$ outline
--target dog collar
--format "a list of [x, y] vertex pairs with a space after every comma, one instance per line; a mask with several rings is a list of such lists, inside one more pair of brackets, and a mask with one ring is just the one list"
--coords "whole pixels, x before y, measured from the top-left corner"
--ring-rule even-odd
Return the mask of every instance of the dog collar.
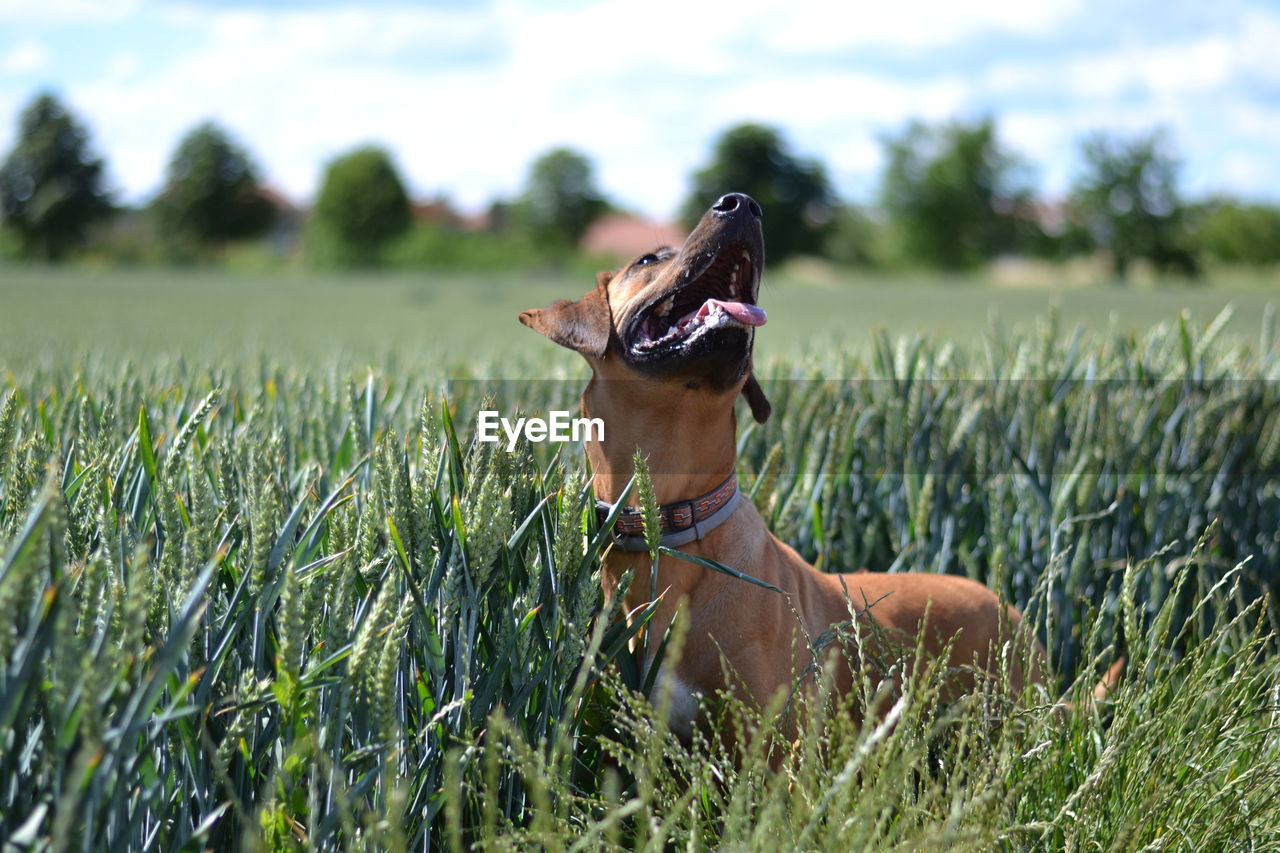
[[[736, 474], [732, 472], [722, 483], [710, 492], [690, 500], [661, 505], [658, 509], [662, 534], [660, 544], [669, 547], [677, 547], [699, 539], [724, 522], [732, 513], [741, 497]], [[625, 551], [649, 551], [644, 532], [644, 516], [640, 509], [628, 506], [618, 515], [613, 530], [614, 545]], [[603, 523], [614, 505], [606, 501], [597, 500], [596, 507], [598, 522]]]

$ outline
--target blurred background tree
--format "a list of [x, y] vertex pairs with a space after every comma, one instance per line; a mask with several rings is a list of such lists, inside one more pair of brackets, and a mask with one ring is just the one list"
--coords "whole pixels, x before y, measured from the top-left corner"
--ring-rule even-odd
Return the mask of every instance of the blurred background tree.
[[1198, 238], [1205, 254], [1214, 259], [1228, 264], [1267, 265], [1280, 263], [1280, 207], [1258, 203], [1246, 203], [1232, 198], [1221, 198], [1206, 203], [1199, 215]]
[[0, 167], [0, 212], [4, 228], [14, 236], [23, 257], [51, 261], [60, 260], [84, 244], [91, 227], [111, 215], [113, 208], [105, 183], [104, 162], [91, 149], [88, 130], [50, 93], [38, 95], [21, 114], [15, 144]]
[[1022, 162], [999, 144], [993, 119], [988, 118], [972, 123], [957, 121], [935, 126], [913, 121], [898, 135], [883, 138], [886, 164], [881, 191], [881, 202], [893, 233], [895, 258], [903, 264], [935, 266], [953, 270], [970, 269], [995, 256], [1017, 250], [1035, 226], [1032, 218], [1026, 215], [1032, 198]]
[[328, 163], [314, 211], [312, 239], [309, 246], [311, 253], [320, 260], [345, 265], [373, 266], [380, 262], [383, 250], [395, 239], [407, 231], [412, 221], [410, 204], [403, 182], [387, 151], [378, 146], [362, 146]]
[[868, 208], [850, 203], [841, 203], [834, 207], [830, 225], [826, 230], [821, 251], [822, 256], [834, 263], [849, 266], [880, 266], [886, 261], [884, 243], [886, 228]]
[[174, 255], [181, 257], [204, 254], [231, 241], [262, 236], [276, 220], [277, 208], [260, 183], [259, 171], [245, 150], [231, 139], [227, 132], [212, 122], [204, 122], [188, 132], [180, 141], [168, 165], [164, 187], [153, 205], [160, 233]]
[[[530, 164], [519, 196], [495, 198], [480, 214], [454, 209], [444, 195], [412, 204], [388, 150], [370, 144], [328, 162], [318, 197], [310, 209], [266, 190], [258, 164], [225, 129], [210, 121], [189, 129], [172, 152], [162, 189], [146, 207], [113, 204], [106, 187], [106, 165], [93, 149], [88, 131], [54, 95], [41, 93], [20, 114], [15, 142], [0, 164], [0, 259], [89, 260], [95, 263], [146, 264], [200, 257], [236, 268], [276, 268], [292, 262], [301, 239], [306, 262], [342, 266], [382, 264], [405, 268], [514, 269], [597, 265], [633, 256], [646, 231], [671, 230], [669, 224], [616, 210], [600, 189], [592, 160], [576, 149], [561, 146], [544, 152]], [[797, 255], [816, 256], [841, 267], [913, 268], [1008, 273], [1065, 265], [1086, 278], [1129, 277], [1136, 262], [1160, 274], [1198, 275], [1203, 261], [1211, 274], [1220, 268], [1280, 266], [1280, 207], [1265, 198], [1184, 197], [1179, 188], [1179, 165], [1161, 131], [1127, 137], [1099, 132], [1080, 141], [1079, 172], [1068, 194], [1036, 195], [1031, 167], [999, 142], [996, 121], [912, 122], [881, 140], [885, 154], [876, 197], [856, 200], [837, 197], [821, 161], [796, 157], [779, 129], [755, 123], [732, 125], [714, 138], [704, 166], [693, 174], [679, 215], [688, 228], [726, 191], [747, 191], [765, 208], [768, 259], [775, 264]], [[821, 265], [804, 264], [805, 275], [821, 272]], [[1005, 263], [1016, 255], [1028, 263]]]
[[729, 128], [715, 143], [710, 163], [693, 176], [693, 187], [681, 209], [681, 220], [686, 227], [692, 228], [711, 205], [723, 194], [732, 191], [745, 192], [761, 204], [765, 215], [766, 258], [773, 263], [797, 254], [816, 254], [821, 253], [836, 201], [824, 168], [819, 161], [800, 159], [792, 155], [780, 133], [772, 127], [748, 123]]
[[589, 225], [610, 208], [596, 182], [592, 165], [586, 156], [572, 149], [561, 147], [550, 150], [542, 155], [532, 164], [524, 192], [515, 206], [516, 218], [538, 245], [554, 250], [571, 250], [576, 246]]
[[1172, 156], [1162, 133], [1155, 132], [1130, 138], [1098, 132], [1086, 138], [1081, 145], [1083, 168], [1072, 189], [1071, 204], [1080, 214], [1098, 248], [1108, 253], [1114, 275], [1124, 280], [1135, 260], [1146, 259], [1158, 270], [1193, 275], [1199, 271], [1199, 263], [1187, 224], [1187, 212], [1177, 188], [1178, 161]]

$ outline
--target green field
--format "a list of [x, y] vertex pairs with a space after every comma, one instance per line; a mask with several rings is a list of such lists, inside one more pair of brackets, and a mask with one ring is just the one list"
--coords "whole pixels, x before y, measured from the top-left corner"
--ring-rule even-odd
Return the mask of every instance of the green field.
[[[299, 272], [267, 275], [164, 271], [151, 269], [67, 272], [0, 268], [0, 359], [12, 362], [36, 356], [63, 363], [74, 354], [107, 354], [143, 359], [180, 354], [213, 359], [252, 357], [262, 353], [288, 361], [338, 358], [347, 363], [381, 364], [388, 358], [482, 365], [494, 376], [529, 376], [520, 366], [533, 358], [542, 364], [545, 345], [516, 323], [517, 312], [561, 298], [576, 298], [593, 284], [588, 276], [545, 275], [375, 274], [316, 275]], [[867, 351], [873, 330], [965, 341], [988, 330], [993, 315], [1012, 327], [1028, 328], [1055, 306], [1065, 330], [1081, 322], [1094, 332], [1135, 330], [1174, 320], [1186, 308], [1196, 323], [1208, 323], [1230, 303], [1237, 311], [1226, 333], [1255, 342], [1264, 307], [1280, 300], [1280, 293], [1261, 281], [1234, 279], [1213, 286], [1057, 288], [1045, 285], [1017, 288], [984, 286], [981, 281], [847, 276], [816, 282], [767, 275], [760, 299], [771, 319], [760, 340], [761, 358]], [[575, 361], [565, 353], [559, 362], [569, 366]]]
[[[514, 320], [517, 310], [587, 289], [559, 278], [349, 276], [300, 280], [201, 273], [0, 271], [0, 708], [0, 846], [46, 850], [320, 849], [325, 850], [1160, 850], [1280, 849], [1280, 611], [1280, 350], [1265, 288], [1015, 290], [924, 281], [769, 282], [762, 299], [772, 318], [758, 339], [775, 418], [742, 430], [739, 476], [773, 531], [821, 568], [954, 572], [981, 580], [1022, 609], [1050, 653], [1054, 680], [1016, 695], [998, 673], [958, 703], [939, 704], [940, 670], [874, 686], [907, 659], [854, 663], [865, 677], [854, 695], [816, 704], [795, 744], [769, 736], [779, 709], [725, 705], [720, 725], [738, 727], [745, 751], [726, 754], [709, 731], [684, 744], [672, 735], [629, 640], [634, 630], [600, 599], [600, 531], [580, 453], [503, 452], [471, 441], [474, 413], [493, 392], [532, 412], [571, 400], [586, 368]], [[1085, 696], [1117, 654], [1129, 659], [1119, 691], [1098, 705]], [[454, 383], [442, 401], [442, 379], [572, 377], [569, 382]], [[843, 702], [882, 713], [860, 728]]]

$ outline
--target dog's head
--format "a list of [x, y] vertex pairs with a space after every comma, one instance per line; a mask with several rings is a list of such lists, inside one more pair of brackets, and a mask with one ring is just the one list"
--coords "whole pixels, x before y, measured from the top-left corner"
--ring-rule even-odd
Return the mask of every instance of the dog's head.
[[765, 421], [771, 407], [750, 372], [755, 327], [765, 324], [766, 313], [756, 304], [764, 262], [761, 209], [753, 199], [739, 192], [725, 195], [710, 208], [679, 250], [665, 247], [639, 257], [617, 271], [599, 273], [596, 288], [577, 301], [561, 300], [545, 308], [521, 312], [520, 321], [560, 344], [583, 354], [597, 372], [663, 381], [676, 380], [718, 393], [741, 388], [757, 420]]

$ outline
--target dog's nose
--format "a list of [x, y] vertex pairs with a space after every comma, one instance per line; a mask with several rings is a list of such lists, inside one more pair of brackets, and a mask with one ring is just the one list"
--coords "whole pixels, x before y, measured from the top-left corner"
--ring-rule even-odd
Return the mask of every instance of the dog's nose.
[[756, 219], [762, 218], [762, 209], [756, 201], [744, 193], [732, 192], [724, 195], [714, 203], [711, 209], [719, 215], [726, 216], [741, 212], [746, 212]]

